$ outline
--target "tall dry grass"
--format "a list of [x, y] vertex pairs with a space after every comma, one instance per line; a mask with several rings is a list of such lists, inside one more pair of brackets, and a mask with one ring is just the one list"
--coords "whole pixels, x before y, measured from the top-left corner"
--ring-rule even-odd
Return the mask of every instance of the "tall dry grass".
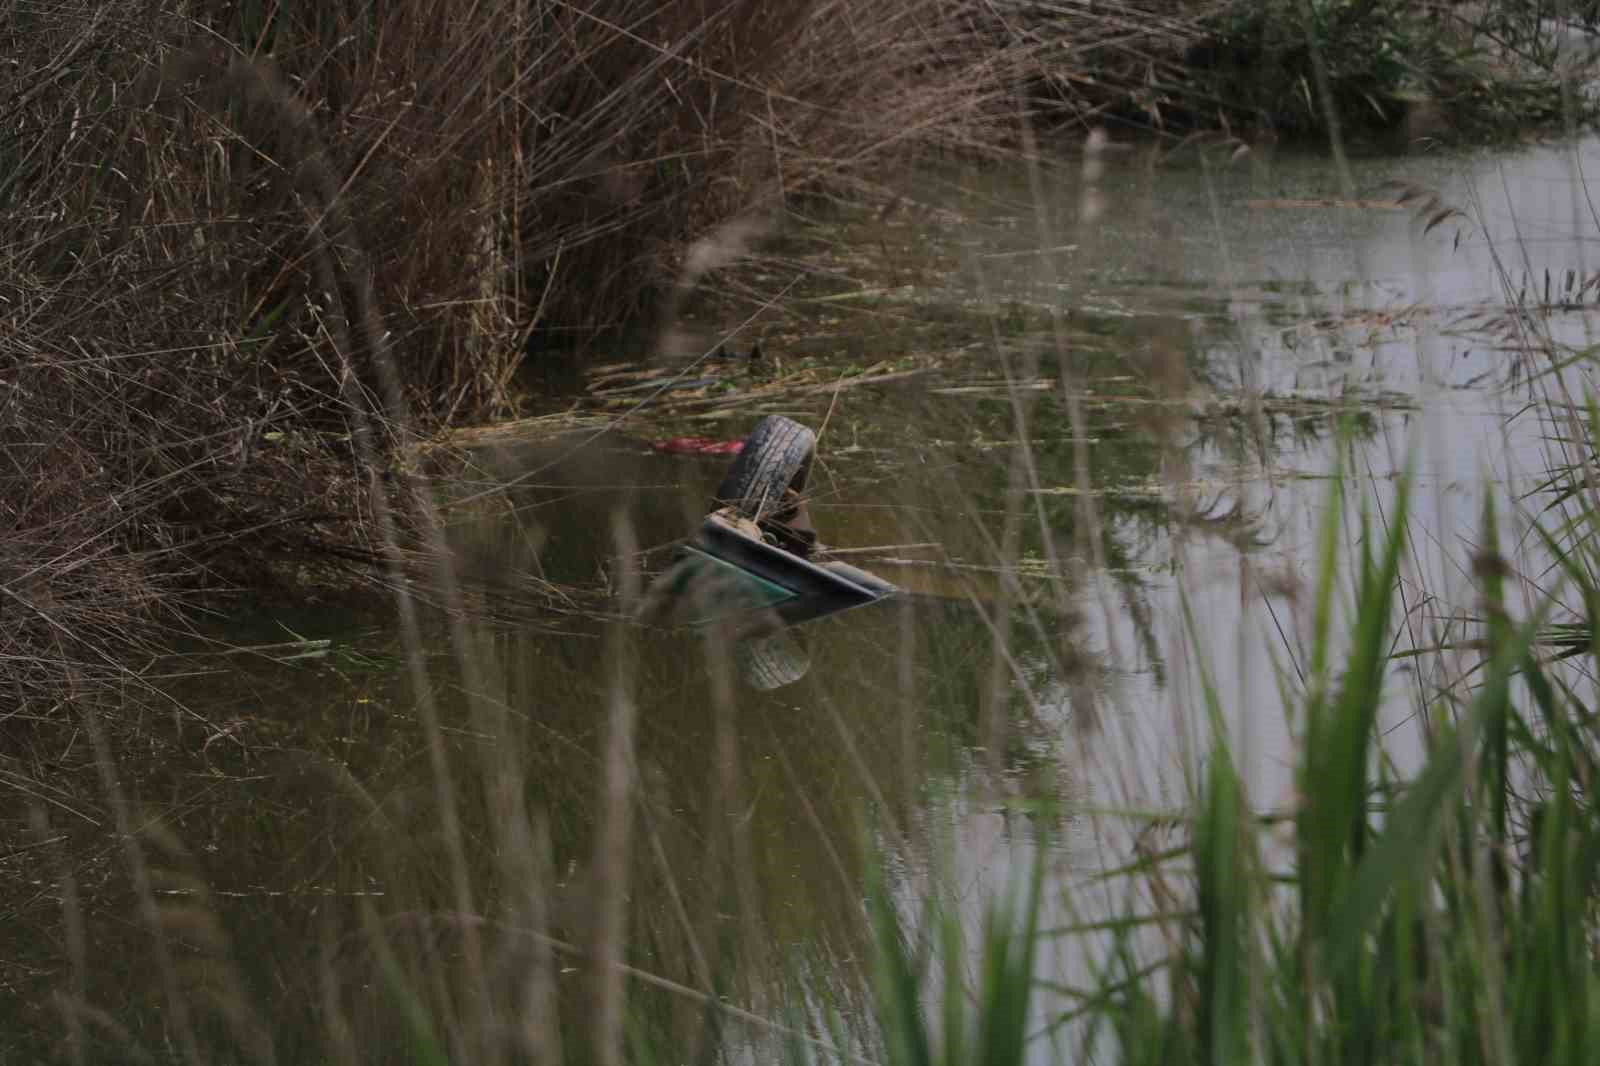
[[158, 647], [187, 594], [285, 580], [301, 595], [307, 555], [366, 566], [382, 557], [385, 524], [402, 535], [419, 525], [400, 467], [403, 442], [439, 423], [493, 417], [519, 405], [518, 371], [526, 362], [564, 359], [652, 309], [663, 337], [680, 291], [740, 250], [789, 197], [908, 153], [992, 144], [1011, 120], [1007, 56], [971, 30], [954, 0], [728, 2], [632, 0], [163, 5], [109, 0], [94, 5], [6, 5], [0, 18], [14, 60], [0, 68], [0, 97], [11, 102], [0, 160], [0, 391], [0, 655], [13, 709], [50, 703], [74, 663], [80, 680], [119, 670], [104, 650], [136, 640]]

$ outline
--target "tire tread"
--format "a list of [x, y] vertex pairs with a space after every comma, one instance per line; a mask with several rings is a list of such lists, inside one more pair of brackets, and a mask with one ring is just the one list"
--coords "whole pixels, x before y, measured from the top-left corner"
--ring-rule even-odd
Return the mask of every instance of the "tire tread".
[[763, 419], [747, 437], [743, 449], [716, 492], [716, 506], [733, 506], [745, 517], [758, 522], [782, 514], [784, 491], [789, 488], [802, 489], [817, 439], [809, 427], [782, 416], [772, 415]]

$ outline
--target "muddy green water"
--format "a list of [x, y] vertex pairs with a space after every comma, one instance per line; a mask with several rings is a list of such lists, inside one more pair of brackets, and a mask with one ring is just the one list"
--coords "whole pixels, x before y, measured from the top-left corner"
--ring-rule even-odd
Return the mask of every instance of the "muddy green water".
[[[868, 870], [880, 863], [909, 908], [942, 862], [965, 914], [1027, 862], [1049, 864], [1048, 925], [1115, 911], [1121, 890], [1092, 877], [1132, 847], [1123, 810], [1178, 806], [1204, 741], [1198, 671], [1213, 678], [1258, 805], [1290, 803], [1293, 724], [1280, 697], [1304, 651], [1319, 528], [1346, 419], [1347, 500], [1385, 521], [1408, 462], [1417, 474], [1404, 641], [1427, 644], [1461, 611], [1485, 485], [1507, 502], [1536, 486], [1552, 427], [1527, 406], [1542, 344], [1588, 344], [1596, 215], [1583, 180], [1600, 143], [1501, 154], [1357, 160], [1346, 182], [1326, 157], [1123, 150], [1026, 169], [927, 172], [872, 208], [797, 220], [755, 261], [709, 283], [673, 344], [696, 355], [732, 329], [737, 354], [759, 337], [763, 357], [670, 365], [696, 388], [640, 407], [648, 345], [621, 351], [555, 406], [593, 416], [577, 434], [539, 423], [432, 460], [464, 589], [503, 618], [454, 624], [424, 611], [415, 643], [396, 624], [310, 607], [291, 614], [242, 608], [219, 635], [246, 650], [157, 665], [170, 699], [135, 692], [99, 759], [89, 730], [53, 732], [12, 783], [1, 1050], [22, 1058], [67, 1056], [72, 1033], [100, 1057], [134, 1047], [159, 1060], [181, 1056], [188, 1031], [212, 1061], [337, 1059], [346, 1036], [362, 1061], [384, 1061], [427, 1043], [405, 1020], [408, 1000], [523, 1053], [537, 1051], [540, 1010], [556, 1012], [569, 1057], [582, 1057], [593, 985], [581, 948], [613, 914], [626, 964], [682, 987], [632, 982], [628, 1033], [672, 1061], [762, 1048], [764, 1026], [706, 1010], [704, 994], [780, 1020], [797, 987], [858, 1017]], [[769, 411], [824, 427], [810, 505], [824, 541], [914, 593], [792, 631], [793, 684], [762, 691], [717, 636], [615, 625], [633, 570], [647, 582], [698, 518], [727, 461], [657, 453], [648, 442], [681, 435], [736, 438]], [[621, 837], [604, 837], [608, 721], [632, 722]], [[1041, 964], [1069, 979], [1084, 963], [1064, 941]], [[1403, 765], [1411, 703], [1400, 691], [1390, 727]], [[1447, 681], [1429, 666], [1397, 675], [1399, 688]], [[1439, 195], [1398, 206], [1388, 180]]]

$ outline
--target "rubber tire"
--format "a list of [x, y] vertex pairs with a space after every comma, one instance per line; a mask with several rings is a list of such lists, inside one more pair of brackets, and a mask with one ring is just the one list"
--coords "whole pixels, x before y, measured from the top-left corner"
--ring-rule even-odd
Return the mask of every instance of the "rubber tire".
[[790, 633], [780, 631], [767, 636], [740, 640], [734, 648], [734, 660], [739, 677], [748, 687], [761, 691], [771, 691], [798, 681], [809, 671], [810, 663], [809, 655]]
[[786, 497], [786, 490], [803, 493], [816, 443], [816, 435], [811, 429], [786, 417], [773, 415], [763, 418], [745, 440], [743, 448], [716, 492], [714, 508], [733, 506], [742, 516], [758, 523], [769, 521], [783, 522], [798, 510], [792, 500]]

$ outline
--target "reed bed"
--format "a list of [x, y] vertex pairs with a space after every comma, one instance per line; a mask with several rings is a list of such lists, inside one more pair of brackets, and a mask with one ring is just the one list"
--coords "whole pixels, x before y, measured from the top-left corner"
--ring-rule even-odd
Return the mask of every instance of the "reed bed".
[[[1106, 494], [1090, 485], [1086, 364], [1057, 313], [1036, 324], [1062, 355], [1046, 378], [1038, 349], [993, 347], [1003, 378], [948, 385], [994, 391], [1009, 438], [983, 470], [999, 522], [961, 532], [994, 579], [982, 612], [940, 629], [934, 653], [983, 663], [938, 693], [904, 682], [893, 705], [860, 724], [823, 698], [812, 717], [741, 697], [719, 633], [648, 651], [634, 628], [573, 610], [561, 655], [483, 624], [442, 540], [438, 503], [420, 473], [450, 426], [518, 411], [524, 364], [559, 359], [645, 313], [653, 357], [699, 359], [678, 322], [687, 295], [811, 192], [870, 187], [871, 168], [913, 152], [1032, 147], [1015, 114], [1039, 44], [1004, 53], [970, 26], [1004, 8], [906, 0], [865, 12], [843, 1], [709, 4], [220, 5], [151, 17], [145, 4], [8, 11], [30, 62], [6, 70], [27, 137], [13, 132], [4, 299], [6, 537], [0, 543], [0, 646], [18, 711], [61, 727], [5, 764], [8, 784], [29, 796], [29, 839], [4, 857], [54, 894], [49, 963], [21, 949], [13, 981], [56, 991], [0, 1044], [15, 1056], [166, 1061], [709, 1062], [769, 1055], [797, 1062], [1592, 1061], [1595, 720], [1587, 687], [1598, 586], [1587, 501], [1594, 420], [1555, 483], [1578, 517], [1547, 532], [1570, 602], [1518, 613], [1490, 509], [1477, 561], [1480, 637], [1459, 685], [1420, 697], [1427, 756], [1420, 773], [1398, 776], [1377, 730], [1407, 528], [1404, 504], [1340, 547], [1338, 484], [1317, 560], [1307, 672], [1281, 694], [1298, 734], [1295, 809], [1264, 813], [1251, 803], [1210, 688], [1194, 714], [1214, 728], [1187, 806], [1146, 820], [1176, 842], [1112, 873], [1133, 903], [1109, 922], [1044, 928], [1045, 883], [1034, 870], [974, 936], [935, 882], [921, 911], [882, 856], [925, 847], [915, 697], [947, 714], [998, 790], [1020, 733], [1047, 725], [1011, 697], [1023, 648], [1078, 685], [1093, 665], [1071, 659], [1085, 573], [1117, 570]], [[309, 554], [346, 561], [394, 597], [399, 621], [390, 657], [341, 662], [351, 715], [271, 752], [233, 741], [252, 721], [195, 721], [127, 663], [128, 644], [153, 654], [205, 599]], [[202, 848], [254, 832], [319, 856], [319, 876], [287, 887], [213, 885]], [[625, 616], [644, 582], [630, 486], [589, 532], [610, 545], [605, 578]], [[197, 800], [173, 803], [197, 757], [211, 780], [268, 780], [255, 801], [215, 822], [210, 842], [185, 839]], [[868, 364], [859, 383], [807, 372], [754, 389], [765, 404], [818, 403], [923, 367]], [[1042, 485], [1034, 450], [1047, 416], [1072, 459], [1073, 484]], [[1065, 943], [1094, 962], [1088, 987], [1040, 979], [1037, 960]], [[701, 697], [692, 716], [662, 724], [641, 714], [647, 695], [689, 682]], [[258, 934], [258, 910], [284, 894], [308, 898], [291, 936]], [[921, 517], [884, 544], [952, 546], [943, 516]], [[1244, 537], [1239, 524], [1169, 507], [1161, 518], [1209, 536]], [[1168, 489], [1184, 487], [1182, 447], [1151, 431]], [[107, 942], [87, 938], [91, 902], [130, 915]], [[652, 760], [691, 754], [690, 787], [680, 789]], [[1147, 407], [1184, 408], [1178, 366]], [[918, 636], [902, 618], [884, 643], [909, 661]], [[137, 975], [99, 964], [112, 946], [147, 962]], [[296, 806], [311, 780], [335, 782], [318, 810]], [[92, 830], [111, 833], [86, 865], [71, 848]], [[540, 553], [491, 543], [496, 564]], [[607, 663], [602, 687], [573, 662]], [[1041, 211], [1040, 247], [1061, 244]]]
[[17, 46], [0, 79], [14, 116], [5, 138], [1, 374], [0, 654], [17, 709], [50, 705], [73, 666], [81, 684], [118, 671], [96, 648], [159, 649], [198, 600], [247, 587], [303, 597], [312, 585], [361, 588], [398, 534], [427, 557], [406, 455], [437, 426], [478, 423], [516, 413], [530, 393], [521, 371], [577, 360], [626, 322], [655, 320], [653, 348], [663, 357], [691, 356], [671, 328], [680, 296], [769, 227], [788, 198], [916, 153], [987, 150], [1010, 121], [1006, 58], [961, 30], [955, 4], [915, 0], [863, 14], [842, 0], [795, 3], [516, 2], [481, 4], [223, 3], [174, 8], [112, 0], [104, 4], [4, 8], [0, 29]]

